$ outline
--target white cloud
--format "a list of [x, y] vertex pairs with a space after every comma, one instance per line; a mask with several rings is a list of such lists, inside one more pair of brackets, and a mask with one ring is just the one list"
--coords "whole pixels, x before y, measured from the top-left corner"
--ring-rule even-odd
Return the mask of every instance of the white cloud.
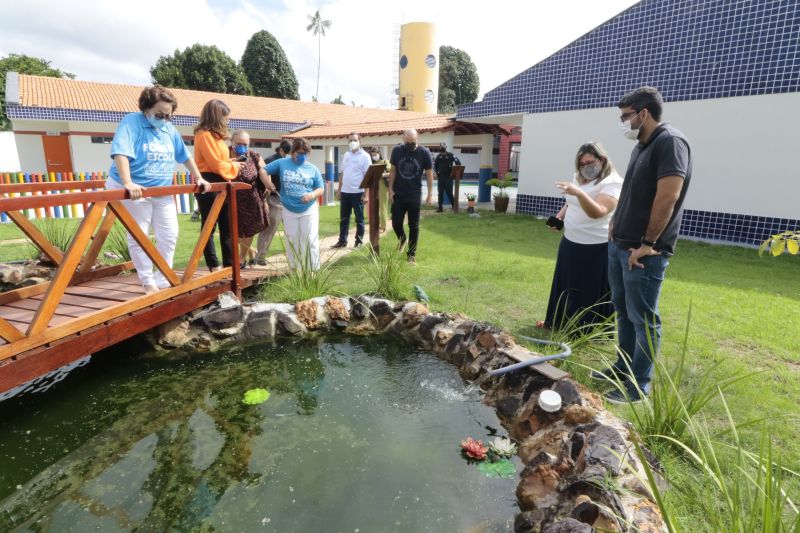
[[[301, 98], [308, 101], [315, 92], [317, 69], [317, 40], [305, 28], [318, 5], [305, 0], [260, 1], [256, 0], [231, 0], [217, 8], [206, 0], [143, 0], [136, 2], [29, 0], [25, 2], [4, 2], [0, 54], [21, 53], [49, 59], [55, 67], [74, 73], [81, 79], [111, 82], [146, 84], [150, 81], [149, 69], [160, 57], [196, 43], [215, 44], [238, 61], [250, 36], [263, 28], [271, 32], [282, 45], [299, 78]], [[389, 106], [394, 25], [417, 20], [436, 22], [439, 42], [465, 50], [477, 65], [483, 94], [635, 3], [631, 0], [562, 0], [558, 2], [514, 1], [493, 4], [451, 0], [406, 0], [402, 2], [365, 2], [361, 0], [334, 0], [321, 6], [321, 15], [334, 23], [322, 41], [322, 65], [319, 86], [320, 101], [327, 102], [341, 94], [345, 101], [367, 106]]]

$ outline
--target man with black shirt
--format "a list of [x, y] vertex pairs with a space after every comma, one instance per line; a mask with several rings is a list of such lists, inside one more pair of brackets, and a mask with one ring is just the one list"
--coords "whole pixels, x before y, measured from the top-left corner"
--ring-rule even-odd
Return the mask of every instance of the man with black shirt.
[[447, 151], [447, 147], [446, 143], [440, 143], [441, 152], [437, 155], [434, 165], [434, 169], [437, 178], [438, 192], [438, 207], [437, 212], [443, 212], [443, 203], [446, 194], [449, 199], [454, 208], [455, 206], [452, 171], [454, 165], [461, 165], [460, 161], [452, 153]]
[[[282, 212], [283, 208], [280, 196], [280, 178], [278, 174], [270, 175], [272, 183], [275, 187], [275, 191], [269, 194], [267, 198], [269, 215], [269, 226], [262, 232], [258, 235], [257, 246], [257, 253], [255, 261], [257, 265], [263, 266], [267, 265], [266, 257], [270, 246], [279, 225], [282, 219]], [[284, 139], [275, 150], [275, 153], [264, 161], [265, 165], [277, 160], [285, 157], [291, 150], [291, 143]]]
[[432, 158], [428, 149], [418, 145], [418, 135], [415, 129], [404, 131], [403, 138], [403, 144], [398, 145], [393, 148], [390, 159], [391, 167], [389, 178], [389, 194], [392, 199], [392, 226], [400, 242], [400, 249], [406, 244], [407, 237], [404, 228], [404, 219], [407, 214], [409, 228], [407, 257], [410, 263], [415, 263], [416, 248], [418, 240], [422, 185], [422, 174], [426, 173], [427, 183], [427, 191], [426, 205], [432, 205]]
[[627, 94], [618, 102], [622, 132], [628, 138], [636, 141], [624, 180], [620, 197], [609, 230], [609, 282], [617, 318], [618, 343], [622, 353], [613, 366], [601, 372], [593, 372], [592, 377], [598, 379], [621, 379], [625, 392], [615, 390], [605, 396], [610, 403], [638, 402], [649, 393], [654, 369], [654, 360], [659, 348], [662, 334], [658, 303], [662, 282], [677, 240], [684, 201], [691, 178], [692, 168], [691, 148], [685, 135], [667, 123], [661, 123], [663, 103], [660, 93], [653, 87], [642, 87]]

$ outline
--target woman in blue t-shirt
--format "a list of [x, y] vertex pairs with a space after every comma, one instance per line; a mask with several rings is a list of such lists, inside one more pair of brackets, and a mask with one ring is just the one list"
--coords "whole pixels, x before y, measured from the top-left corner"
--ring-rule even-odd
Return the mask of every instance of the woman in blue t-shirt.
[[[180, 134], [171, 122], [178, 102], [170, 91], [158, 85], [145, 88], [141, 93], [138, 101], [140, 112], [127, 114], [120, 123], [115, 133], [111, 148], [112, 163], [106, 185], [107, 189], [126, 189], [131, 199], [122, 202], [144, 233], [149, 236], [151, 227], [156, 240], [156, 248], [171, 268], [178, 235], [177, 211], [173, 196], [166, 196], [141, 198], [145, 188], [172, 185], [175, 162], [183, 163], [190, 172], [195, 183], [201, 186], [205, 193], [210, 185], [203, 179]], [[153, 263], [138, 243], [128, 234], [128, 245], [132, 261], [146, 293], [151, 293], [171, 285], [160, 271], [153, 272]]]
[[293, 140], [290, 156], [269, 163], [266, 167], [267, 174], [279, 174], [281, 184], [280, 195], [283, 206], [283, 217], [284, 231], [288, 242], [287, 257], [290, 268], [319, 269], [320, 263], [319, 242], [318, 238], [319, 214], [317, 199], [321, 197], [324, 191], [323, 181], [319, 169], [307, 160], [311, 151], [309, 143], [303, 137]]

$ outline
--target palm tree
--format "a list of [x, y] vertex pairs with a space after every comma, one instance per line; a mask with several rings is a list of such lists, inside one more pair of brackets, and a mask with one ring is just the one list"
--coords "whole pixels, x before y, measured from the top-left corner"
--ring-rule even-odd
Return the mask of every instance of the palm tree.
[[307, 31], [313, 31], [313, 35], [318, 37], [318, 72], [316, 90], [315, 100], [318, 100], [319, 81], [321, 60], [321, 38], [325, 35], [325, 31], [331, 27], [333, 21], [327, 20], [323, 20], [318, 9], [314, 15], [315, 16], [307, 15], [310, 23], [307, 27]]

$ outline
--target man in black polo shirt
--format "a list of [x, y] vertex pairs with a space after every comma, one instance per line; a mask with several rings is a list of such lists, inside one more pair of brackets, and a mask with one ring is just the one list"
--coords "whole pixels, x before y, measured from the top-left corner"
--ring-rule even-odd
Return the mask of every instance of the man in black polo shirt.
[[692, 160], [689, 142], [683, 133], [661, 120], [663, 101], [659, 92], [653, 87], [642, 87], [625, 95], [619, 102], [621, 126], [624, 136], [636, 141], [626, 173], [620, 197], [609, 230], [609, 282], [617, 318], [618, 341], [622, 354], [613, 366], [601, 372], [593, 372], [592, 377], [599, 379], [620, 378], [624, 384], [625, 392], [614, 390], [605, 397], [611, 403], [641, 402], [642, 394], [649, 395], [655, 360], [661, 341], [661, 322], [658, 310], [658, 300], [665, 272], [677, 241], [683, 204], [691, 178]]
[[452, 153], [448, 151], [446, 143], [441, 143], [440, 147], [442, 151], [437, 155], [434, 164], [434, 170], [436, 174], [438, 190], [438, 207], [437, 212], [443, 212], [443, 203], [446, 195], [454, 209], [455, 205], [454, 192], [452, 173], [453, 166], [461, 164], [458, 158]]
[[415, 263], [416, 248], [418, 240], [422, 185], [422, 174], [426, 173], [427, 183], [427, 194], [426, 205], [432, 205], [432, 158], [430, 152], [427, 148], [418, 145], [418, 134], [414, 129], [403, 132], [403, 144], [398, 145], [393, 148], [390, 159], [391, 169], [389, 176], [389, 194], [392, 200], [392, 226], [400, 242], [400, 249], [404, 246], [407, 240], [404, 228], [404, 219], [407, 214], [409, 228], [407, 257], [410, 263]]

